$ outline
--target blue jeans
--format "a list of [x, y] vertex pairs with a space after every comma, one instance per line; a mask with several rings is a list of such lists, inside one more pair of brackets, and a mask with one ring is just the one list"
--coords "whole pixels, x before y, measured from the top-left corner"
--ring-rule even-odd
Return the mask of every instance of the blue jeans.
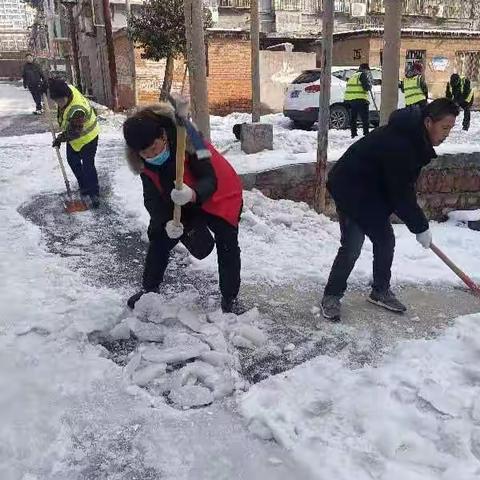
[[376, 226], [361, 226], [342, 212], [338, 211], [341, 234], [341, 245], [334, 261], [324, 293], [328, 295], [342, 297], [347, 288], [347, 281], [360, 254], [366, 235], [372, 241], [373, 247], [373, 290], [384, 293], [390, 288], [391, 270], [394, 254], [395, 238], [392, 226], [388, 217], [383, 221], [376, 222]]
[[95, 158], [98, 142], [98, 135], [96, 138], [87, 144], [77, 153], [68, 142], [67, 145], [67, 161], [73, 172], [77, 180], [81, 194], [83, 195], [98, 196], [99, 194], [99, 189], [97, 172], [95, 166]]

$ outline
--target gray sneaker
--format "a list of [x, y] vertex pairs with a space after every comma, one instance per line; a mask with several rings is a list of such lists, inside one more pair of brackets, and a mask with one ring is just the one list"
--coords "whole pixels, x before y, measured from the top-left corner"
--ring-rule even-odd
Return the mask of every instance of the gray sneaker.
[[377, 305], [394, 312], [400, 313], [404, 313], [407, 309], [396, 297], [390, 289], [385, 292], [380, 292], [373, 290], [372, 291], [367, 301], [373, 304]]
[[329, 295], [324, 295], [321, 304], [321, 308], [323, 317], [334, 322], [339, 322], [341, 318], [340, 315], [340, 308], [341, 306], [340, 301], [341, 297]]

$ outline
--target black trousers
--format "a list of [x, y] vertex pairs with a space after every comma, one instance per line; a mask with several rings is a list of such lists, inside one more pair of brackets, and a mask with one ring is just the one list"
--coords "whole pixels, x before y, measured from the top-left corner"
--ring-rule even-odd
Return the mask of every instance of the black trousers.
[[341, 245], [335, 258], [325, 290], [324, 295], [343, 296], [347, 288], [347, 281], [361, 252], [365, 237], [368, 236], [373, 245], [373, 289], [380, 292], [384, 292], [390, 288], [391, 270], [394, 255], [395, 241], [393, 229], [388, 217], [384, 222], [380, 222], [374, 227], [362, 227], [342, 212], [338, 212], [341, 234]]
[[[238, 228], [233, 226], [221, 218], [210, 214], [202, 214], [208, 227], [213, 233], [215, 238], [217, 253], [220, 291], [224, 298], [233, 299], [237, 297], [240, 286], [240, 274], [241, 268], [240, 249], [238, 243]], [[170, 239], [163, 228], [150, 233], [150, 245], [146, 257], [143, 279], [143, 288], [147, 291], [156, 290], [162, 281], [167, 267], [171, 251], [180, 239]]]
[[469, 130], [471, 118], [471, 113], [470, 108], [471, 110], [471, 104], [464, 102], [466, 103], [460, 104], [460, 106], [463, 110], [464, 113], [463, 118], [463, 129], [465, 130]]
[[42, 91], [39, 87], [35, 86], [30, 86], [32, 87], [28, 87], [36, 106], [36, 110], [38, 111], [42, 110]]
[[99, 192], [98, 178], [95, 166], [95, 159], [98, 143], [98, 135], [96, 138], [87, 144], [77, 153], [67, 142], [67, 161], [73, 172], [76, 178], [82, 195], [98, 196]]
[[359, 115], [362, 122], [364, 136], [369, 133], [369, 102], [365, 100], [352, 100], [347, 102], [350, 107], [350, 126], [352, 138], [353, 137], [357, 136], [357, 125], [358, 117]]

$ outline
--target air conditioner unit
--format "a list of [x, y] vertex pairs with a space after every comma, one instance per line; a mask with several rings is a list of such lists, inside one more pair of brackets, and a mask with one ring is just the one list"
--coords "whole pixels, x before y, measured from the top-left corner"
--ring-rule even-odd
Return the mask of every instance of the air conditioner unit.
[[356, 2], [351, 4], [351, 16], [354, 17], [365, 17], [367, 13], [367, 5], [364, 3], [360, 3]]

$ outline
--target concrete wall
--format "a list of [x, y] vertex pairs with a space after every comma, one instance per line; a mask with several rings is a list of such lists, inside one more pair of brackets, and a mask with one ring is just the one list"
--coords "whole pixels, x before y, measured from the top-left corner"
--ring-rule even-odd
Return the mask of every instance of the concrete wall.
[[278, 112], [282, 112], [285, 92], [286, 87], [304, 70], [315, 68], [316, 64], [316, 54], [312, 53], [273, 51], [260, 51], [261, 94], [262, 108], [264, 113]]
[[[356, 66], [370, 61], [370, 38], [350, 38], [339, 40], [334, 42], [332, 56], [333, 54], [333, 65], [338, 66]], [[378, 64], [372, 63], [373, 66]]]
[[[431, 162], [429, 166], [423, 170], [418, 182], [419, 202], [431, 220], [444, 220], [449, 211], [461, 209], [480, 209], [480, 153], [467, 154], [444, 155]], [[274, 199], [289, 199], [295, 201], [303, 201], [312, 206], [315, 183], [316, 163], [305, 163], [307, 164], [290, 165], [266, 171], [241, 175], [246, 189], [258, 189], [267, 196]], [[327, 215], [335, 216], [335, 209], [332, 199], [327, 198]]]
[[119, 107], [122, 111], [133, 107], [136, 105], [136, 88], [134, 48], [131, 42], [128, 38], [125, 31], [114, 34], [115, 61], [117, 73], [118, 87]]

